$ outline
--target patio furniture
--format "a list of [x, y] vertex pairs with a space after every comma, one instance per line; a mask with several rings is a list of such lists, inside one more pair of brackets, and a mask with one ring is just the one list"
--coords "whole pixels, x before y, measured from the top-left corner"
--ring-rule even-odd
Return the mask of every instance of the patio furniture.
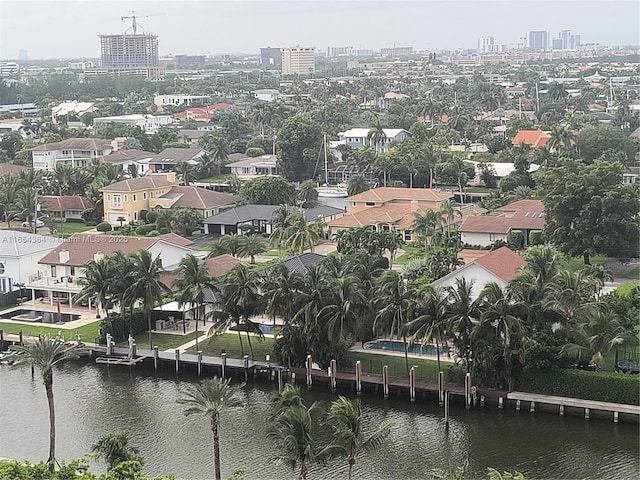
[[156, 326], [158, 330], [164, 330], [166, 326], [166, 322], [163, 320], [159, 320], [156, 322]]

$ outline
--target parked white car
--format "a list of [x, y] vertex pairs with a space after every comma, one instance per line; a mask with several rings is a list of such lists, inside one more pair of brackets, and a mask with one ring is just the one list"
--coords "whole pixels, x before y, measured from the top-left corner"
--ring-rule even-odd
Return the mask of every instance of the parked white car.
[[[22, 223], [22, 227], [27, 228], [29, 228], [33, 226], [33, 224], [29, 222], [26, 221]], [[44, 222], [40, 221], [42, 220], [37, 219], [36, 222], [36, 227], [44, 227]]]

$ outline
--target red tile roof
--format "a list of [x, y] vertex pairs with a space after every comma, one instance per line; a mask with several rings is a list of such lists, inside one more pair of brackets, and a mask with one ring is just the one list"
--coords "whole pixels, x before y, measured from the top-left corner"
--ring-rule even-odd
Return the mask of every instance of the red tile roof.
[[0, 175], [9, 174], [18, 174], [21, 172], [30, 170], [30, 168], [25, 166], [15, 164], [5, 163], [0, 163]]
[[348, 197], [347, 201], [352, 202], [386, 202], [394, 200], [403, 200], [410, 201], [412, 200], [438, 202], [453, 198], [453, 194], [437, 189], [415, 188], [387, 187], [381, 187], [370, 190]]
[[543, 203], [539, 200], [521, 200], [504, 206], [498, 209], [502, 213], [497, 216], [471, 216], [464, 219], [459, 229], [460, 232], [469, 233], [496, 233], [507, 234], [513, 229], [540, 230], [544, 228], [545, 222], [544, 208]]
[[75, 211], [84, 211], [92, 206], [86, 197], [78, 196], [41, 196], [40, 198], [45, 210], [52, 212], [64, 212], [72, 210]]
[[173, 115], [174, 118], [181, 119], [209, 120], [213, 119], [215, 115], [215, 111], [218, 110], [226, 111], [232, 106], [226, 103], [219, 103], [203, 107], [194, 107], [177, 113]]
[[521, 269], [525, 266], [525, 262], [521, 256], [511, 250], [507, 247], [501, 247], [477, 259], [473, 262], [481, 266], [493, 274], [506, 282], [513, 280]]
[[513, 139], [512, 142], [513, 145], [519, 145], [520, 143], [524, 143], [530, 146], [535, 149], [544, 147], [549, 140], [550, 136], [549, 132], [545, 132], [540, 130], [520, 130]]

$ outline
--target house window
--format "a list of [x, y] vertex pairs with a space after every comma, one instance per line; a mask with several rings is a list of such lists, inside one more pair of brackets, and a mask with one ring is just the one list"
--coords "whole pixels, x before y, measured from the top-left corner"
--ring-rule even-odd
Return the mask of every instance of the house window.
[[353, 202], [353, 203], [354, 208], [357, 204], [357, 202]]
[[54, 278], [57, 276], [56, 267], [57, 266], [53, 265], [51, 267], [51, 277]]
[[127, 203], [128, 201], [128, 195], [125, 194], [124, 197], [124, 203]]
[[133, 202], [136, 202], [137, 200], [137, 194], [133, 194]]
[[107, 195], [107, 201], [111, 201], [111, 195]]
[[5, 271], [5, 267], [4, 263], [0, 263], [0, 275], [4, 275]]
[[494, 242], [494, 241], [503, 239], [503, 236], [499, 234], [489, 234], [489, 238], [490, 242]]
[[374, 206], [376, 205], [375, 202], [366, 202], [366, 206]]
[[147, 193], [145, 192], [143, 192], [143, 200], [146, 200], [147, 198]]
[[121, 199], [121, 195], [119, 194], [114, 194], [113, 197], [113, 206], [116, 207], [120, 207], [122, 206]]
[[136, 212], [138, 211], [134, 212], [134, 220], [138, 220], [138, 212]]
[[70, 276], [75, 276], [75, 268], [74, 266], [70, 266]]
[[405, 230], [404, 233], [404, 240], [407, 241], [411, 241], [412, 237], [412, 231], [410, 230]]

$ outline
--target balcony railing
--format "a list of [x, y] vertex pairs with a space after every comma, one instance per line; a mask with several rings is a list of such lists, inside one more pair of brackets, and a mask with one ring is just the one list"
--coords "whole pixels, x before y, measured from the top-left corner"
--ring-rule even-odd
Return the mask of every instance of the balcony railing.
[[64, 276], [60, 277], [53, 277], [44, 275], [40, 271], [39, 273], [30, 275], [24, 288], [34, 288], [36, 289], [45, 287], [70, 289], [73, 290], [81, 290], [81, 286], [77, 282], [77, 277]]

